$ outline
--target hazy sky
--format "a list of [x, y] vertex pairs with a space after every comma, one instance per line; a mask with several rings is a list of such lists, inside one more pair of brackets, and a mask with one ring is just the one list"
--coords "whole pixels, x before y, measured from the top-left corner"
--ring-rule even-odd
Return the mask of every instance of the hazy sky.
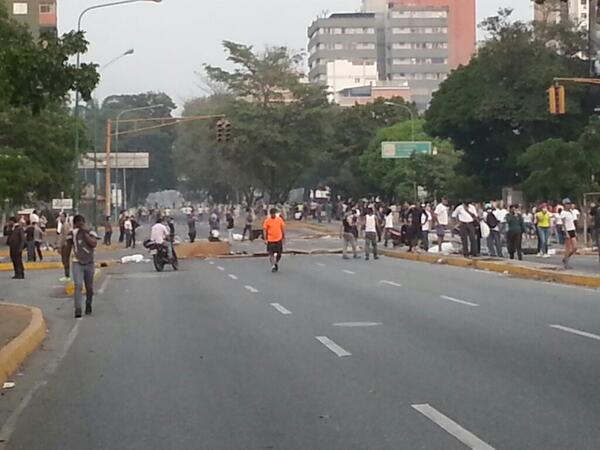
[[[203, 94], [196, 72], [201, 72], [203, 63], [222, 65], [225, 61], [225, 55], [220, 44], [222, 40], [230, 40], [262, 48], [266, 45], [284, 45], [297, 50], [307, 48], [306, 29], [319, 13], [325, 10], [332, 12], [353, 12], [361, 6], [359, 0], [164, 0], [159, 4], [143, 2], [92, 11], [84, 17], [82, 27], [86, 32], [91, 47], [84, 59], [104, 64], [128, 49], [134, 47], [135, 53], [120, 60], [106, 69], [96, 95], [101, 99], [112, 93], [135, 93], [149, 91], [165, 91], [180, 105], [189, 99]], [[529, 21], [532, 16], [531, 2], [527, 0], [478, 0], [478, 20], [492, 15], [500, 7], [511, 7], [515, 9], [515, 16]], [[59, 30], [63, 33], [76, 28], [77, 16], [85, 7], [110, 0], [58, 0]]]

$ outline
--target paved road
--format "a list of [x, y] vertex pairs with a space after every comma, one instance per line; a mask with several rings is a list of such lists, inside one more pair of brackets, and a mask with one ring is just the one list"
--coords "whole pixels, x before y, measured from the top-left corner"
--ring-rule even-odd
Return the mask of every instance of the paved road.
[[21, 414], [7, 446], [9, 450], [142, 449], [343, 449], [510, 449], [597, 449], [600, 441], [600, 392], [597, 387], [600, 364], [600, 305], [597, 291], [508, 278], [483, 272], [382, 258], [378, 261], [344, 261], [338, 256], [286, 257], [279, 274], [270, 274], [265, 259], [246, 259], [185, 262], [180, 272], [153, 273], [149, 265], [124, 266], [111, 277], [104, 294], [97, 299], [95, 316], [80, 321], [70, 350]]

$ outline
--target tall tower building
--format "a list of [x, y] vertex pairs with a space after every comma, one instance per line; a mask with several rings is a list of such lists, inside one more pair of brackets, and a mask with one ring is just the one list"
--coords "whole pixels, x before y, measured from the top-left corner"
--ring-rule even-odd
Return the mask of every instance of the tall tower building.
[[388, 6], [388, 0], [362, 0], [362, 12], [379, 13], [386, 13]]
[[28, 26], [34, 36], [38, 36], [42, 33], [46, 32], [57, 33], [57, 7], [56, 0], [0, 0], [3, 2], [10, 17]]

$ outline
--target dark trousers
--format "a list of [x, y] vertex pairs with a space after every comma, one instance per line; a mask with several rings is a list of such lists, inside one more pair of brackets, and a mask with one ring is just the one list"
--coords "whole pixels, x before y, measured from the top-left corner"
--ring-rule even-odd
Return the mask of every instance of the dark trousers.
[[136, 246], [136, 231], [134, 230], [132, 230], [131, 234], [130, 243], [130, 247], [135, 248]]
[[42, 243], [38, 241], [35, 241], [34, 245], [39, 259], [41, 262], [43, 259], [43, 257], [41, 249], [41, 245]]
[[66, 245], [64, 245], [60, 248], [61, 254], [61, 260], [63, 265], [64, 273], [66, 278], [70, 278], [70, 260], [68, 251]]
[[33, 241], [26, 241], [25, 244], [26, 244], [27, 254], [27, 261], [30, 262], [35, 262], [36, 260], [35, 247], [35, 242]]
[[190, 240], [191, 243], [194, 243], [197, 235], [197, 233], [195, 229], [194, 230], [190, 230], [188, 233]]
[[132, 247], [131, 246], [132, 240], [132, 236], [131, 231], [127, 230], [125, 232], [125, 244], [126, 248]]
[[122, 243], [124, 241], [125, 237], [125, 231], [124, 227], [120, 227], [119, 232], [119, 243]]
[[490, 230], [490, 234], [487, 238], [487, 245], [490, 256], [494, 257], [499, 256], [497, 257], [502, 257], [502, 249], [501, 236], [499, 231], [495, 230]]
[[109, 246], [111, 245], [112, 233], [112, 231], [106, 231], [104, 235], [104, 245]]
[[365, 255], [367, 259], [369, 258], [370, 250], [372, 249], [373, 254], [374, 258], [378, 258], [377, 245], [377, 233], [375, 232], [366, 232], [365, 235]]
[[13, 265], [14, 273], [14, 277], [20, 279], [24, 278], [24, 268], [22, 254], [22, 249], [18, 248], [13, 248], [11, 247], [9, 252], [11, 261]]
[[474, 223], [460, 223], [460, 235], [462, 244], [463, 254], [464, 257], [473, 256], [477, 256], [477, 241], [476, 237]]
[[517, 253], [518, 259], [522, 260], [522, 233], [507, 233], [507, 243], [508, 251], [510, 259], [514, 259], [515, 253]]

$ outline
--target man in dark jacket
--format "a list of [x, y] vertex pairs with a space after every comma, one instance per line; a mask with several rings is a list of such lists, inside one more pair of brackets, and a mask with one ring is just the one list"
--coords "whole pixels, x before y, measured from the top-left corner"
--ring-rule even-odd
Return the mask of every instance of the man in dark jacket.
[[8, 231], [7, 244], [9, 247], [10, 258], [12, 262], [14, 270], [14, 274], [13, 279], [24, 279], [24, 270], [22, 254], [25, 244], [25, 237], [23, 229], [15, 217], [10, 217], [7, 229]]
[[510, 259], [514, 259], [515, 253], [516, 252], [519, 260], [523, 260], [522, 253], [522, 236], [525, 231], [524, 221], [518, 209], [518, 205], [511, 205], [509, 209], [509, 213], [506, 217], [507, 231], [507, 245]]

